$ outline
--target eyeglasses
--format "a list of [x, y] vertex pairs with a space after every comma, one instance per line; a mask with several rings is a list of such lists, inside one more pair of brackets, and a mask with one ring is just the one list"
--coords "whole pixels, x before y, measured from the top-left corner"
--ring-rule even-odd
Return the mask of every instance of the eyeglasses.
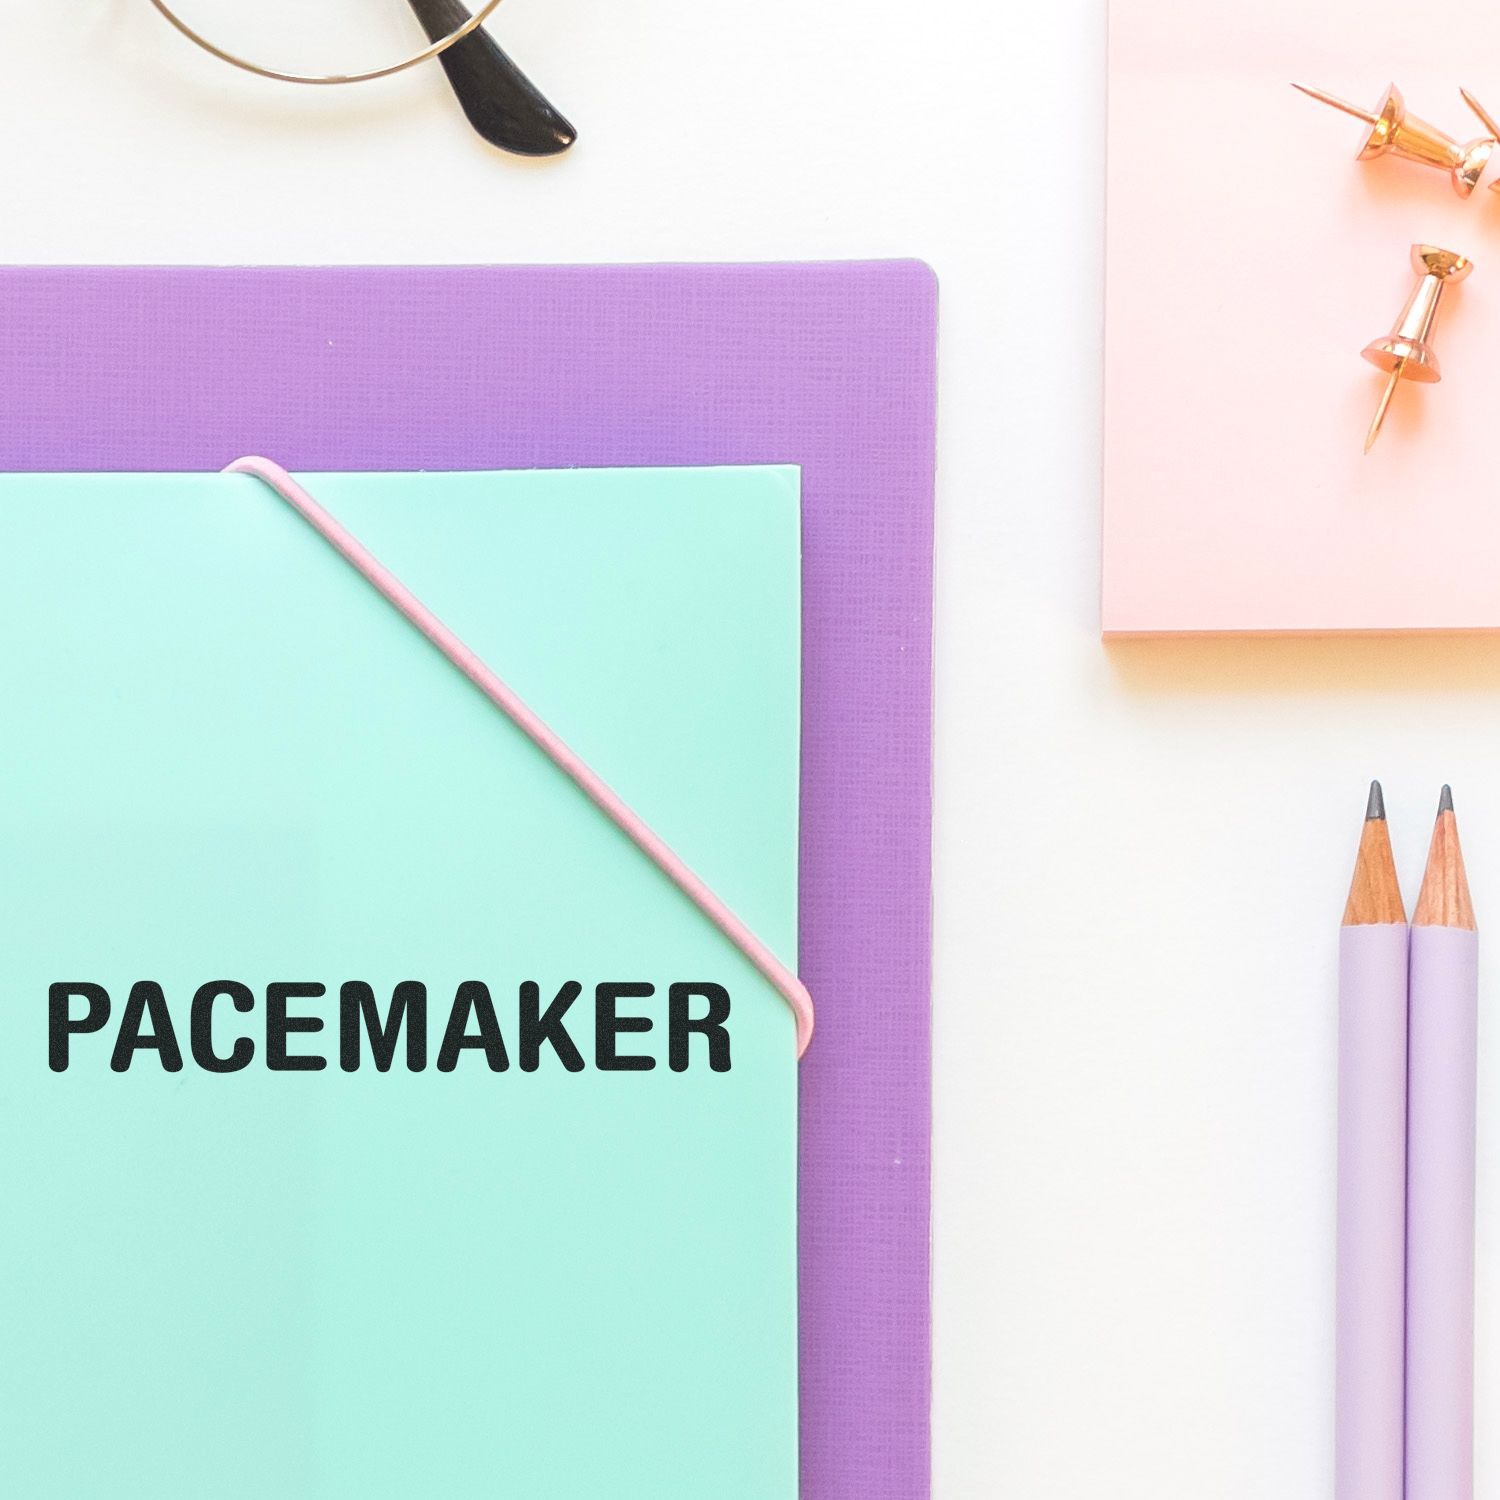
[[[472, 12], [459, 0], [149, 0], [156, 10], [180, 33], [219, 60], [262, 78], [305, 85], [343, 85], [386, 78], [438, 58], [466, 114], [480, 135], [505, 150], [532, 156], [555, 155], [571, 146], [577, 133], [483, 29], [501, 0], [480, 0]], [[417, 45], [424, 31], [428, 45]]]

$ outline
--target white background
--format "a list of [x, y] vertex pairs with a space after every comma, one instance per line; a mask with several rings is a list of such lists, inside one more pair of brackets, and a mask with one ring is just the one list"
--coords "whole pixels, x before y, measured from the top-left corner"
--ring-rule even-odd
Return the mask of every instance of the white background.
[[[926, 257], [942, 279], [937, 678], [936, 1493], [945, 1500], [994, 1495], [1026, 1500], [1311, 1500], [1331, 1494], [1334, 947], [1368, 776], [1385, 777], [1403, 875], [1413, 895], [1439, 782], [1454, 782], [1480, 916], [1500, 910], [1500, 642], [1449, 639], [1145, 643], [1103, 648], [1097, 637], [1104, 23], [1103, 0], [505, 0], [496, 32], [582, 132], [568, 159], [527, 165], [491, 153], [469, 133], [436, 69], [354, 91], [301, 91], [239, 77], [170, 34], [144, 0], [0, 0], [0, 257], [13, 262], [425, 262]], [[1481, 1065], [1480, 1494], [1500, 1496], [1500, 1445], [1493, 1444], [1497, 1155], [1492, 1090], [1500, 1062], [1489, 1026]], [[1233, 161], [1219, 183], [1182, 184], [1205, 197], [1233, 190]]]

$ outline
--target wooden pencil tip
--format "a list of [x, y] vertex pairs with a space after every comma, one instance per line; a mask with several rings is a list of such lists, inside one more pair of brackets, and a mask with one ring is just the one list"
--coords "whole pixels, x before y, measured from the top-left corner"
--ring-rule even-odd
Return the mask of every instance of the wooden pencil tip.
[[1415, 925], [1475, 930], [1476, 922], [1460, 842], [1451, 789], [1445, 785], [1442, 790], [1426, 868], [1413, 919]]
[[1355, 867], [1343, 919], [1344, 926], [1403, 924], [1406, 920], [1385, 812], [1382, 790], [1379, 781], [1372, 783], [1366, 817], [1362, 827]]

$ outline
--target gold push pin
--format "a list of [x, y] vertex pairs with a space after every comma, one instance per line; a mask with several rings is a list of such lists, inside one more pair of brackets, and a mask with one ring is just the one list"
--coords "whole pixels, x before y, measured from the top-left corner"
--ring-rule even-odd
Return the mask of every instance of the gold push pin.
[[[1465, 102], [1491, 135], [1500, 141], [1500, 126], [1468, 89], [1461, 89], [1460, 93]], [[1490, 183], [1490, 192], [1500, 192], [1500, 181]]]
[[1444, 287], [1463, 280], [1472, 270], [1472, 263], [1464, 256], [1426, 244], [1413, 245], [1410, 259], [1420, 279], [1390, 335], [1366, 346], [1362, 357], [1388, 373], [1388, 379], [1367, 435], [1364, 452], [1368, 454], [1377, 439], [1397, 385], [1404, 378], [1427, 384], [1441, 381], [1440, 367], [1429, 340]]
[[1356, 159], [1367, 160], [1387, 153], [1449, 172], [1456, 191], [1462, 197], [1468, 197], [1477, 185], [1497, 141], [1485, 137], [1463, 145], [1427, 122], [1409, 113], [1399, 90], [1392, 83], [1376, 111], [1372, 113], [1319, 90], [1294, 83], [1295, 88], [1313, 98], [1366, 122], [1371, 129]]

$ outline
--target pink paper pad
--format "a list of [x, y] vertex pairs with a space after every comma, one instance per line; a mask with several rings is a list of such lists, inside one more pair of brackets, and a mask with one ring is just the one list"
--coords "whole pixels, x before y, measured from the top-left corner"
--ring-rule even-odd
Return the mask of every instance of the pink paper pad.
[[[1486, 134], [1458, 96], [1463, 84], [1500, 116], [1500, 10], [1471, 3], [1439, 18], [1400, 0], [1271, 0], [1253, 9], [1116, 0], [1111, 3], [1103, 610], [1105, 634], [1469, 630], [1500, 627], [1500, 508], [1492, 443], [1500, 377], [1500, 195], [1489, 192], [1500, 151], [1479, 190], [1463, 202], [1442, 173], [1392, 158], [1355, 163], [1367, 127], [1292, 90], [1295, 79], [1372, 109], [1393, 80], [1414, 112], [1462, 140]], [[1434, 339], [1445, 379], [1435, 387], [1403, 382], [1373, 454], [1360, 452], [1384, 379], [1360, 351], [1389, 330], [1414, 284], [1408, 250], [1422, 240], [1471, 256], [1475, 272], [1445, 297]]]

